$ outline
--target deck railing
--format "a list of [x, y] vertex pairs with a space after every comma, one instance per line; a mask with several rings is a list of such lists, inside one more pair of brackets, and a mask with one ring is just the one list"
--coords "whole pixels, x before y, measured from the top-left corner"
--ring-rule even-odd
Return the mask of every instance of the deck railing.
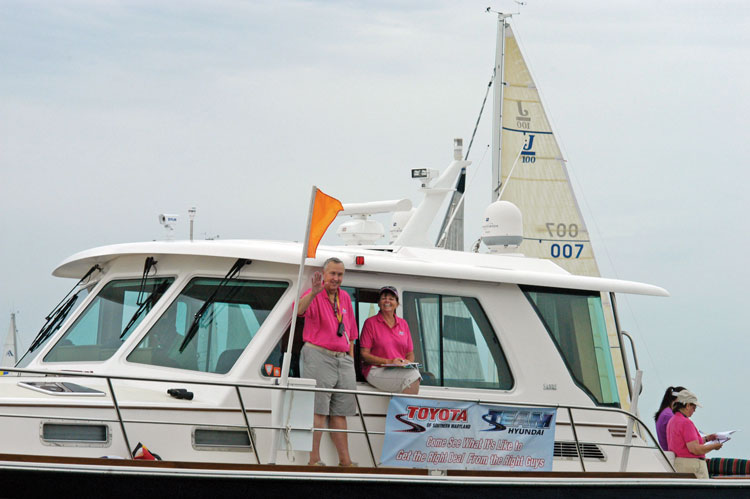
[[[662, 449], [653, 434], [640, 418], [620, 408], [582, 406], [562, 404], [548, 404], [490, 400], [485, 398], [414, 395], [409, 394], [351, 390], [329, 389], [295, 385], [285, 386], [268, 383], [245, 383], [152, 377], [113, 375], [77, 372], [20, 369], [16, 368], [3, 368], [4, 371], [25, 375], [43, 375], [45, 382], [55, 382], [55, 377], [101, 379], [106, 381], [116, 418], [109, 420], [100, 418], [72, 417], [55, 417], [59, 421], [92, 421], [117, 423], [119, 427], [130, 458], [133, 459], [133, 452], [125, 425], [146, 423], [155, 424], [196, 426], [195, 422], [183, 422], [148, 420], [129, 420], [123, 418], [112, 380], [224, 387], [232, 389], [236, 394], [240, 410], [244, 419], [244, 425], [233, 425], [200, 422], [200, 427], [243, 428], [247, 431], [251, 447], [258, 464], [264, 464], [258, 453], [255, 438], [255, 430], [274, 430], [282, 432], [293, 430], [318, 431], [332, 433], [363, 434], [366, 440], [373, 467], [378, 467], [370, 436], [375, 435], [385, 435], [384, 431], [368, 430], [360, 401], [360, 397], [407, 397], [416, 399], [475, 403], [487, 405], [499, 405], [523, 408], [549, 408], [564, 410], [567, 414], [581, 470], [587, 472], [584, 460], [584, 445], [592, 445], [656, 450], [671, 470], [676, 471]], [[252, 389], [312, 392], [349, 393], [355, 396], [362, 429], [303, 428], [282, 426], [250, 424], [241, 388]], [[635, 427], [652, 442], [641, 446], [637, 440], [627, 444], [621, 444], [609, 442], [580, 440], [573, 415], [573, 411], [585, 411], [599, 413], [620, 414], [633, 421]], [[39, 418], [39, 415], [27, 414], [0, 414], [0, 417], [31, 418]]]

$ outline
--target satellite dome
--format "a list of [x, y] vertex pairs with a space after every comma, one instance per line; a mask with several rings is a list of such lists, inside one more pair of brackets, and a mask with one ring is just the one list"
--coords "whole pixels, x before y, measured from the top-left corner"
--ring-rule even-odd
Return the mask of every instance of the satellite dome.
[[506, 252], [515, 250], [519, 247], [523, 240], [523, 225], [521, 212], [517, 206], [510, 202], [506, 201], [495, 201], [486, 208], [484, 216], [484, 221], [482, 225], [482, 240], [491, 252]]
[[355, 215], [353, 220], [344, 223], [339, 226], [337, 230], [338, 236], [344, 241], [346, 245], [371, 245], [384, 236], [384, 229], [382, 224], [375, 220], [368, 219], [363, 215]]

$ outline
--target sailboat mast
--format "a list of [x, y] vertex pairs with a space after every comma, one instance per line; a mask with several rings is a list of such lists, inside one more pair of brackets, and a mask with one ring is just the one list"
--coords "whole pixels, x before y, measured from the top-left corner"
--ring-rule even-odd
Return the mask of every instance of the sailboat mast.
[[15, 313], [11, 313], [9, 329], [4, 342], [2, 352], [2, 357], [0, 357], [0, 366], [7, 367], [14, 367], [17, 361], [18, 343]]
[[512, 16], [508, 14], [498, 13], [498, 17], [494, 79], [493, 106], [492, 141], [492, 202], [497, 201], [502, 182], [501, 171], [502, 125], [504, 78], [505, 39], [506, 25], [506, 19]]
[[15, 313], [11, 314], [12, 327], [13, 341], [14, 363], [18, 361], [18, 334], [15, 317]]

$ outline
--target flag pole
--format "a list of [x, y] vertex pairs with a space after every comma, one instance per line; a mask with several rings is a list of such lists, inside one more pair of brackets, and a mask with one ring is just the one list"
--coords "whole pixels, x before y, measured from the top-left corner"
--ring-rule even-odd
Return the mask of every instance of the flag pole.
[[288, 386], [288, 373], [291, 361], [291, 354], [296, 328], [298, 306], [302, 289], [302, 280], [309, 242], [311, 221], [317, 192], [317, 187], [313, 185], [311, 193], [304, 243], [303, 244], [296, 289], [288, 342], [286, 351], [283, 356], [280, 385], [284, 386]]
[[[310, 235], [310, 228], [316, 196], [318, 189], [313, 184], [311, 192], [304, 242], [302, 246], [301, 257], [296, 285], [295, 298], [292, 313], [289, 336], [286, 350], [283, 355], [281, 375], [277, 385], [288, 387], [288, 375], [291, 362], [292, 350], [296, 327], [298, 306], [302, 289], [302, 282]], [[279, 394], [276, 403], [272, 409], [272, 425], [274, 428], [272, 431], [272, 445], [269, 460], [269, 464], [275, 464], [281, 435], [279, 428], [282, 422], [282, 414], [284, 403], [286, 396], [286, 390], [278, 390]]]

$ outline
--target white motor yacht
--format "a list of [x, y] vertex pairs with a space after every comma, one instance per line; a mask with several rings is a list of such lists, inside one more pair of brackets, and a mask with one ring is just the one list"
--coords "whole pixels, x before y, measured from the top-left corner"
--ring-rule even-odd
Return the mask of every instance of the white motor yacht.
[[[316, 258], [300, 261], [305, 247], [301, 243], [257, 240], [172, 240], [113, 245], [86, 250], [65, 259], [52, 274], [77, 282], [71, 291], [49, 315], [48, 320], [10, 375], [0, 378], [0, 477], [9, 496], [36, 495], [54, 485], [58, 496], [155, 494], [168, 493], [184, 496], [308, 493], [310, 486], [331, 497], [406, 494], [415, 496], [485, 494], [604, 497], [621, 496], [746, 495], [750, 483], [745, 480], [698, 480], [675, 469], [637, 413], [638, 377], [628, 371], [615, 294], [669, 295], [655, 285], [573, 274], [549, 259], [522, 255], [519, 248], [524, 240], [521, 212], [502, 198], [488, 207], [483, 228], [484, 252], [465, 252], [433, 247], [427, 229], [468, 165], [459, 140], [446, 171], [413, 170], [425, 199], [414, 211], [406, 201], [345, 204], [341, 217], [352, 216], [338, 230], [346, 245], [318, 247]], [[316, 381], [301, 377], [297, 366], [302, 331], [292, 319], [293, 304], [328, 257], [339, 257], [346, 265], [344, 287], [351, 296], [359, 326], [377, 310], [378, 289], [387, 284], [396, 288], [401, 298], [398, 313], [408, 322], [422, 379], [419, 395], [409, 397], [428, 402], [467, 402], [522, 409], [547, 408], [556, 412], [552, 464], [546, 472], [516, 471], [506, 466], [445, 465], [437, 460], [425, 466], [383, 466], [382, 457], [390, 402], [401, 395], [381, 392], [360, 379], [355, 392], [359, 413], [348, 420], [349, 448], [359, 467], [338, 467], [336, 453], [328, 437], [323, 439], [321, 458], [328, 466], [306, 466], [313, 427], [312, 398]], [[393, 243], [374, 244], [386, 231], [368, 216], [385, 211], [394, 211]], [[573, 258], [576, 243], [550, 241], [554, 258]], [[507, 16], [500, 16], [499, 46], [504, 39]], [[141, 461], [144, 447], [161, 460]], [[527, 139], [518, 154], [535, 152]], [[513, 185], [512, 170], [503, 177]]]

